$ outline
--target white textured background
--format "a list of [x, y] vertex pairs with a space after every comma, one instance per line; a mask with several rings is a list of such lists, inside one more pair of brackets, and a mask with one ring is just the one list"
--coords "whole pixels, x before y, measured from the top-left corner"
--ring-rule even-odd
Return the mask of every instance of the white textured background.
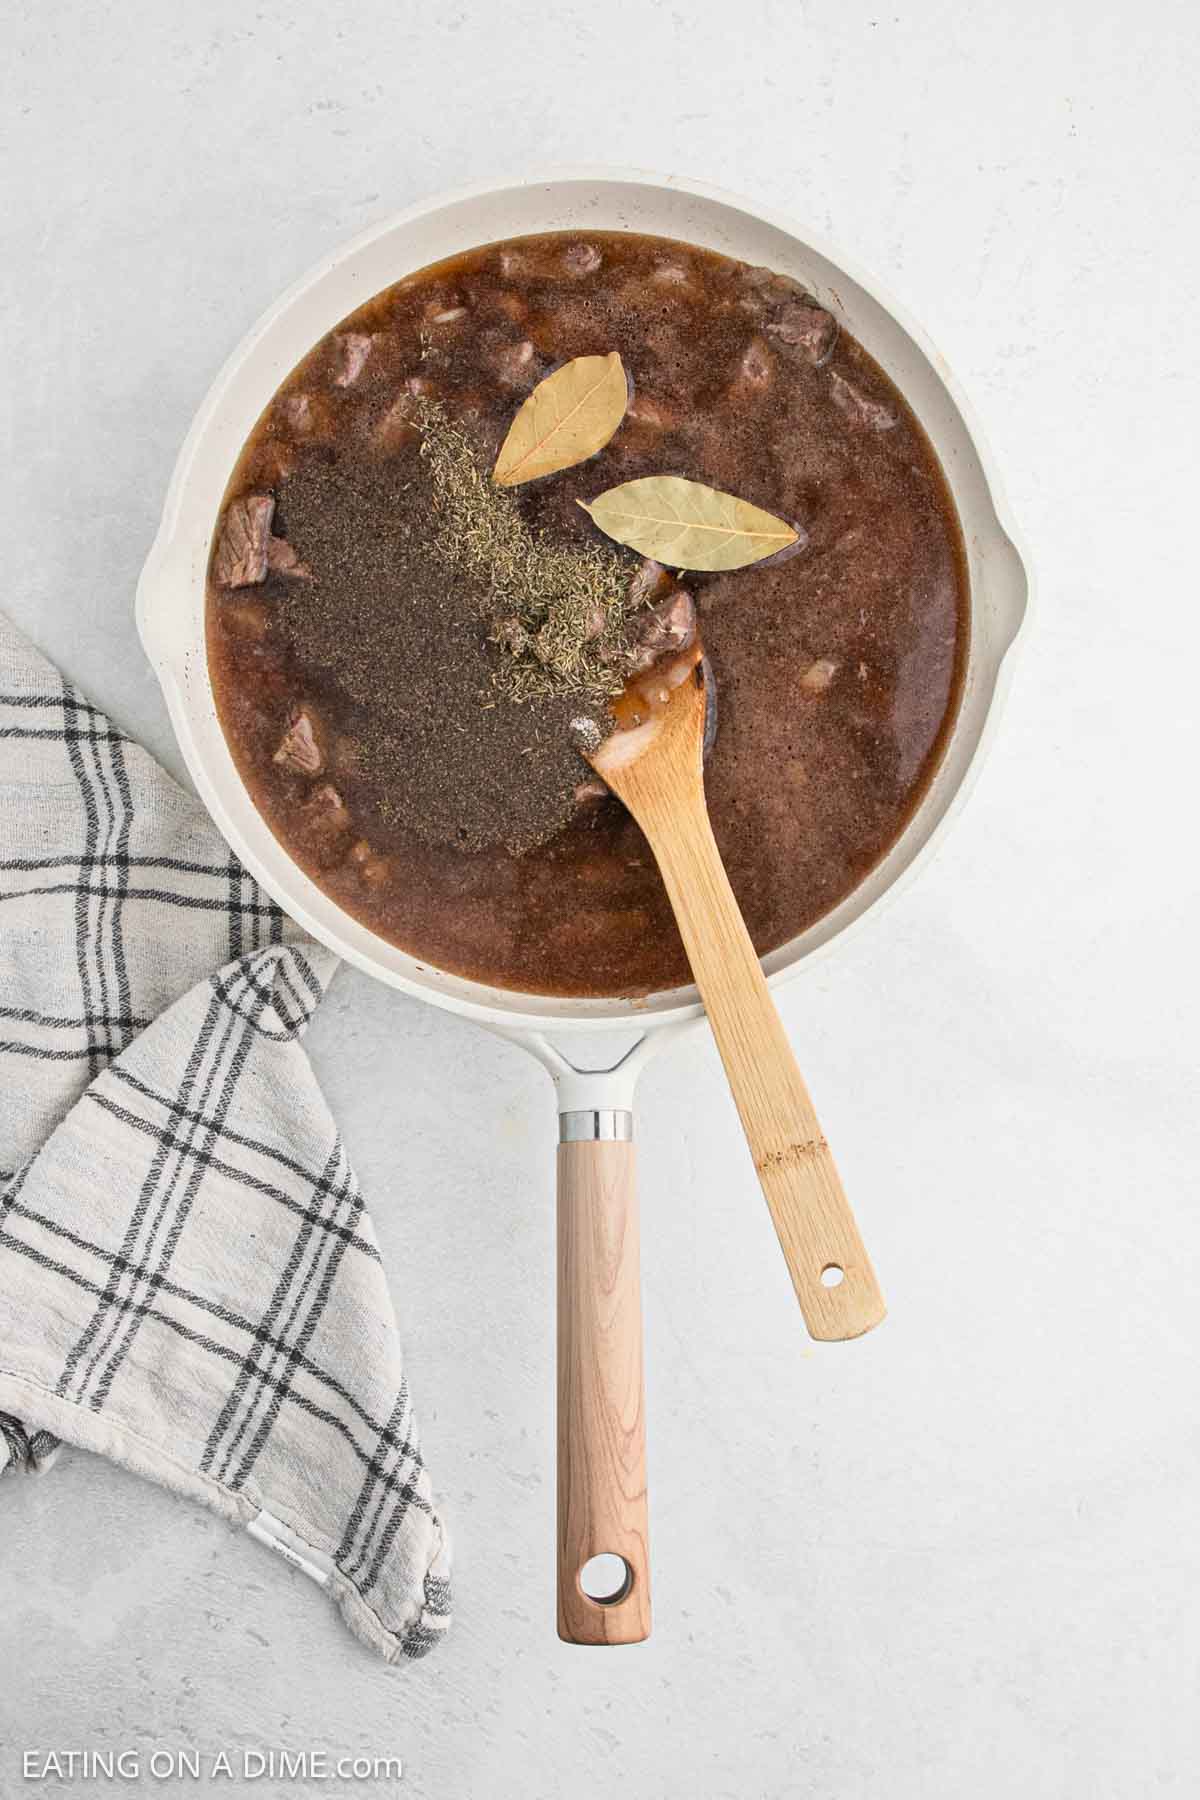
[[[933, 333], [979, 409], [1036, 563], [1041, 603], [992, 762], [942, 856], [913, 890], [782, 1001], [891, 1302], [889, 1323], [862, 1343], [817, 1351], [806, 1343], [711, 1046], [698, 1036], [649, 1071], [640, 1124], [656, 1632], [648, 1646], [603, 1654], [564, 1648], [552, 1634], [551, 1099], [544, 1075], [516, 1050], [346, 972], [315, 1026], [311, 1046], [366, 1184], [395, 1283], [427, 1452], [457, 1535], [459, 1617], [449, 1642], [427, 1663], [389, 1672], [358, 1650], [310, 1583], [221, 1522], [82, 1455], [0, 1494], [0, 1795], [21, 1794], [21, 1748], [321, 1748], [402, 1754], [413, 1800], [809, 1796], [825, 1800], [1129, 1800], [1196, 1793], [1200, 1777], [1200, 1206], [1195, 1085], [1198, 263], [1197, 20], [1191, 0], [917, 0], [443, 4], [5, 0], [0, 45], [4, 465], [0, 486], [0, 605], [128, 728], [172, 761], [166, 717], [133, 631], [132, 592], [178, 444], [217, 364], [283, 285], [359, 227], [442, 186], [565, 160], [627, 162], [715, 181], [794, 213], [879, 272]], [[246, 1791], [278, 1800], [310, 1789], [262, 1780]]]

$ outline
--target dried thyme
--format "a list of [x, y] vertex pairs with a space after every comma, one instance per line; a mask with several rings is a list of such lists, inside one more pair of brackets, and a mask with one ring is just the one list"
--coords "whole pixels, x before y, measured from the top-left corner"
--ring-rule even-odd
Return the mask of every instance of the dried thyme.
[[505, 651], [494, 679], [505, 696], [520, 701], [573, 693], [598, 701], [621, 690], [630, 656], [625, 622], [638, 603], [629, 592], [634, 563], [602, 545], [558, 545], [526, 523], [512, 494], [492, 484], [468, 436], [436, 402], [423, 397], [415, 401], [414, 412], [435, 500], [431, 549], [443, 564], [483, 585], [486, 596], [483, 607], [492, 641]]

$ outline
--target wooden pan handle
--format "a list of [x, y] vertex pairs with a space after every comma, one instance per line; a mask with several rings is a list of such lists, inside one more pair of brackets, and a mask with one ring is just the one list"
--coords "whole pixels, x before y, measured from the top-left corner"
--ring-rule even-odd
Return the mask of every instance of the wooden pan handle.
[[882, 1321], [887, 1309], [829, 1149], [724, 869], [698, 783], [672, 813], [638, 812], [655, 852], [694, 975], [702, 997], [807, 1328], [817, 1340], [841, 1340], [861, 1335]]
[[[589, 1140], [561, 1143], [558, 1150], [557, 1245], [557, 1406], [558, 1636], [565, 1642], [592, 1645], [630, 1644], [644, 1640], [650, 1633], [650, 1608], [638, 1223], [634, 1145], [629, 1141]], [[615, 1597], [599, 1602], [584, 1591], [579, 1575], [592, 1558], [606, 1554], [623, 1559], [625, 1575], [612, 1586]]]

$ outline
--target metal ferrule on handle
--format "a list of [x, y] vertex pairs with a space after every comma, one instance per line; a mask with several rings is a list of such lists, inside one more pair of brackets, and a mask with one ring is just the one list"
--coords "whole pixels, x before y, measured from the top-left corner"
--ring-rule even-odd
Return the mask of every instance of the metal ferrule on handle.
[[624, 1109], [604, 1108], [563, 1111], [559, 1116], [559, 1138], [561, 1143], [600, 1141], [633, 1141], [633, 1113]]

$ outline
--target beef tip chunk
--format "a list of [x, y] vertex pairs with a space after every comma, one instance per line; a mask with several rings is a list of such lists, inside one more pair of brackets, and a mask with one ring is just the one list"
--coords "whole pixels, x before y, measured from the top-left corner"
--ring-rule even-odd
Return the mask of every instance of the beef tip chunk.
[[311, 578], [311, 571], [306, 564], [302, 562], [294, 547], [285, 539], [273, 535], [268, 538], [267, 551], [267, 560], [268, 568], [271, 573], [300, 578]]
[[524, 654], [531, 648], [532, 641], [530, 633], [520, 619], [515, 616], [507, 616], [497, 621], [490, 635], [492, 640], [514, 657]]
[[309, 809], [313, 816], [338, 817], [344, 822], [346, 811], [345, 804], [339, 792], [331, 784], [325, 783], [313, 792], [310, 798]]
[[744, 277], [745, 284], [752, 294], [768, 306], [775, 307], [808, 297], [807, 290], [798, 281], [763, 266], [747, 267]]
[[735, 389], [763, 392], [770, 386], [773, 375], [773, 359], [767, 346], [762, 338], [756, 335], [750, 341], [740, 361], [738, 376], [734, 385]]
[[788, 301], [765, 326], [766, 332], [788, 346], [796, 348], [816, 367], [823, 366], [832, 355], [838, 333], [838, 324], [834, 315], [810, 300]]
[[831, 397], [835, 406], [855, 424], [875, 431], [885, 431], [896, 427], [899, 421], [896, 413], [886, 404], [873, 400], [839, 374], [834, 373], [831, 378]]
[[535, 347], [530, 340], [526, 339], [514, 344], [505, 344], [494, 354], [493, 363], [497, 374], [506, 385], [514, 386], [531, 383], [535, 373]]
[[778, 341], [797, 349], [815, 366], [823, 366], [832, 354], [838, 333], [837, 320], [827, 309], [821, 306], [801, 283], [765, 268], [746, 270], [744, 278], [746, 289], [742, 306], [761, 321], [766, 333]]
[[220, 530], [213, 566], [214, 577], [219, 585], [232, 588], [254, 585], [265, 580], [268, 570], [268, 543], [275, 506], [274, 496], [268, 494], [251, 494], [232, 501], [226, 510]]
[[418, 416], [418, 402], [422, 399], [436, 399], [441, 391], [435, 382], [424, 376], [411, 376], [403, 382], [400, 396], [374, 427], [372, 434], [375, 445], [386, 453], [394, 453], [418, 441], [420, 434], [416, 421]]
[[664, 598], [675, 587], [674, 579], [662, 565], [654, 559], [645, 558], [632, 578], [628, 590], [628, 601], [630, 608], [635, 610]]
[[371, 352], [372, 338], [367, 334], [353, 332], [338, 335], [334, 340], [337, 357], [336, 371], [333, 378], [337, 386], [345, 388], [353, 385], [361, 374]]
[[295, 471], [298, 459], [296, 442], [281, 436], [266, 437], [258, 444], [251, 443], [247, 469], [247, 478], [267, 489], [276, 487]]
[[378, 449], [390, 455], [419, 442], [420, 434], [415, 418], [415, 412], [412, 397], [406, 394], [401, 396], [378, 422], [372, 433], [372, 440]]
[[642, 393], [637, 393], [628, 405], [627, 418], [646, 427], [655, 434], [675, 429], [679, 423], [678, 414], [666, 405]]
[[361, 880], [370, 887], [379, 887], [387, 881], [390, 871], [387, 859], [379, 856], [374, 852], [368, 840], [361, 839], [352, 845], [348, 853], [348, 860], [356, 870]]
[[590, 809], [608, 797], [610, 791], [605, 783], [596, 775], [581, 781], [574, 789], [574, 798], [577, 808]]
[[308, 708], [302, 707], [295, 713], [273, 757], [275, 763], [295, 773], [310, 777], [318, 775], [323, 769], [325, 760], [318, 734], [316, 720]]
[[284, 403], [283, 411], [289, 428], [296, 438], [319, 443], [332, 442], [336, 434], [335, 411], [328, 395], [314, 392], [299, 392], [288, 396]]
[[298, 434], [307, 435], [313, 431], [316, 423], [313, 398], [309, 393], [303, 392], [288, 396], [284, 403], [284, 412], [288, 422]]
[[836, 660], [828, 658], [820, 658], [808, 665], [799, 677], [799, 686], [806, 694], [816, 694], [824, 692], [830, 687], [839, 666]]
[[582, 242], [573, 244], [566, 249], [563, 256], [563, 263], [569, 273], [574, 276], [590, 275], [600, 268], [602, 260], [601, 252], [593, 245]]
[[628, 454], [636, 456], [658, 454], [662, 437], [680, 427], [680, 415], [678, 410], [657, 397], [652, 397], [639, 390], [634, 395], [629, 405], [622, 431], [621, 441]]
[[346, 840], [350, 831], [350, 816], [342, 797], [332, 785], [325, 783], [312, 793], [302, 809], [302, 815], [304, 834], [319, 866], [330, 867], [341, 859], [346, 849]]
[[696, 637], [696, 613], [692, 595], [685, 589], [679, 588], [666, 599], [661, 601], [635, 621], [634, 654], [629, 674], [636, 675], [646, 672], [658, 663], [680, 654], [691, 646]]
[[608, 614], [603, 604], [597, 601], [588, 608], [583, 625], [584, 642], [594, 642], [602, 636], [608, 623]]

